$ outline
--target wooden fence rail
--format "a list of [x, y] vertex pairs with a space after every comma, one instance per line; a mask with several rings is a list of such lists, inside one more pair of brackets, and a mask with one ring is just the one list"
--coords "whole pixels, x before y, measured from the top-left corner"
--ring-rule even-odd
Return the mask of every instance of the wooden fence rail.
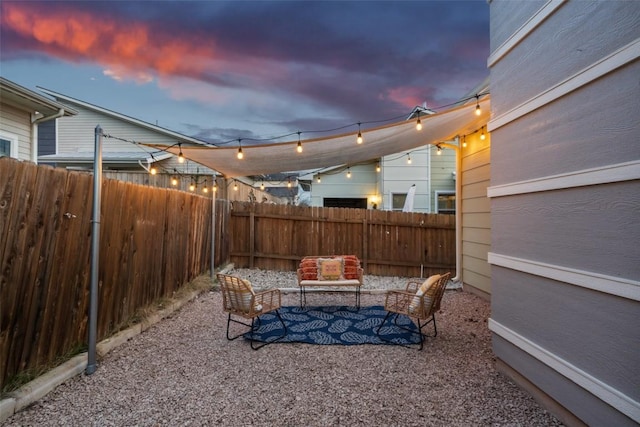
[[[0, 163], [0, 391], [13, 376], [50, 364], [87, 343], [93, 178], [91, 174], [40, 166], [3, 157]], [[414, 277], [455, 270], [455, 226], [453, 216], [352, 209], [303, 207], [217, 200], [215, 226], [215, 265], [220, 266], [230, 261], [241, 267], [287, 271], [294, 270], [304, 255], [355, 254], [363, 260], [366, 274]], [[98, 340], [105, 338], [129, 321], [139, 309], [159, 298], [170, 296], [182, 286], [210, 269], [212, 218], [212, 200], [192, 193], [146, 186], [105, 178], [102, 189], [99, 281]]]

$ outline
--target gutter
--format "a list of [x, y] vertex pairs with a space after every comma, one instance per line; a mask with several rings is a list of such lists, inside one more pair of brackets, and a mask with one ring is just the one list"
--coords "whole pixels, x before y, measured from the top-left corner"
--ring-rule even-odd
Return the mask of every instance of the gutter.
[[65, 115], [65, 111], [64, 108], [60, 108], [58, 112], [54, 114], [49, 116], [45, 116], [35, 119], [31, 120], [32, 127], [31, 136], [32, 140], [31, 141], [32, 151], [31, 149], [32, 157], [32, 162], [36, 164], [38, 163], [38, 124], [59, 118]]
[[455, 141], [458, 145], [446, 143], [432, 144], [455, 150], [456, 154], [456, 192], [455, 205], [456, 209], [455, 218], [456, 250], [456, 277], [450, 278], [449, 282], [451, 282], [457, 286], [462, 287], [462, 214], [461, 210], [462, 185], [462, 153], [458, 136]]

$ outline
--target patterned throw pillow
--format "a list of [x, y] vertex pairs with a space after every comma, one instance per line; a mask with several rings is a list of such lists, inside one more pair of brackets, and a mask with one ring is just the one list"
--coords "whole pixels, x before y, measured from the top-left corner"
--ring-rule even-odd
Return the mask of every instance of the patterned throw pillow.
[[419, 308], [420, 304], [420, 297], [426, 294], [424, 301], [425, 306], [430, 302], [433, 295], [435, 289], [435, 285], [441, 276], [437, 274], [431, 276], [425, 280], [418, 290], [417, 289], [416, 295], [412, 300], [409, 306], [409, 313], [413, 313]]
[[326, 280], [330, 281], [341, 280], [343, 279], [343, 262], [342, 258], [318, 258], [317, 262], [318, 274], [318, 280]]

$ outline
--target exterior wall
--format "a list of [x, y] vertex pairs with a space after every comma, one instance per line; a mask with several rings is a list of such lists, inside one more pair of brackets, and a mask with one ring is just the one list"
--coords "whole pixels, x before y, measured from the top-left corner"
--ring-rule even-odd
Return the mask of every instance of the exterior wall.
[[640, 272], [638, 268], [640, 231], [640, 135], [638, 76], [640, 72], [640, 3], [634, 2], [607, 2], [553, 1], [517, 8], [507, 0], [494, 0], [490, 3], [492, 51], [488, 62], [491, 69], [492, 118], [488, 126], [491, 133], [491, 184], [487, 191], [491, 201], [491, 247], [492, 315], [489, 326], [494, 335], [494, 352], [499, 359], [588, 425], [637, 425], [640, 421], [640, 333], [637, 322], [640, 311]]
[[325, 174], [321, 174], [321, 182], [317, 183], [314, 175], [314, 180], [311, 184], [311, 206], [323, 206], [323, 200], [325, 197], [354, 198], [368, 198], [368, 208], [372, 207], [373, 200], [378, 200], [379, 195], [376, 183], [378, 174], [375, 170], [375, 164], [361, 165], [350, 167], [351, 174], [351, 178], [346, 178], [347, 168], [341, 168], [332, 170]]
[[5, 138], [2, 139], [17, 138], [18, 142], [17, 153], [17, 158], [21, 160], [26, 160], [30, 161], [32, 157], [31, 138], [31, 112], [19, 109], [3, 102], [0, 106], [0, 131]]
[[478, 133], [466, 137], [467, 147], [462, 149], [461, 170], [462, 193], [461, 198], [462, 220], [462, 278], [466, 290], [477, 291], [480, 295], [487, 296], [492, 293], [491, 284], [491, 268], [487, 261], [491, 243], [491, 210], [490, 201], [487, 195], [487, 189], [490, 183], [491, 171], [490, 161], [491, 135], [487, 135], [486, 140], [481, 140]]
[[430, 152], [431, 165], [430, 172], [430, 204], [431, 208], [430, 212], [436, 212], [437, 205], [436, 194], [437, 191], [448, 191], [455, 192], [456, 188], [456, 178], [454, 174], [456, 166], [456, 150], [443, 148], [440, 155], [436, 155], [437, 148], [431, 145]]
[[427, 213], [431, 212], [431, 198], [430, 169], [429, 167], [430, 157], [429, 147], [416, 149], [410, 152], [411, 164], [407, 163], [408, 157], [408, 153], [400, 153], [384, 157], [381, 162], [382, 170], [382, 185], [381, 192], [383, 203], [383, 209], [388, 210], [392, 210], [392, 194], [397, 193], [406, 194], [414, 183], [416, 187], [413, 212], [420, 212]]
[[[131, 143], [126, 141], [164, 144], [169, 146], [178, 142], [175, 138], [155, 131], [138, 126], [76, 104], [72, 104], [73, 108], [78, 111], [78, 115], [73, 117], [64, 117], [57, 120], [57, 154], [82, 153], [93, 153], [95, 143], [94, 138], [95, 126], [100, 125], [104, 134], [110, 135], [117, 138], [103, 138], [103, 153], [114, 152], [126, 152], [141, 153], [145, 152], [158, 153], [157, 149]], [[214, 172], [206, 167], [188, 160], [181, 165], [178, 161], [177, 156], [173, 156], [161, 162], [161, 173], [171, 174], [174, 170], [184, 174], [210, 175]], [[119, 138], [127, 140], [122, 142]]]

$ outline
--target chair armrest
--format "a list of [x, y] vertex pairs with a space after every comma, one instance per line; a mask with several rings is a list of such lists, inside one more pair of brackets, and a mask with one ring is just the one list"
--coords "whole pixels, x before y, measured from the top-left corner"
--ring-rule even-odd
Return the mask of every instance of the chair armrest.
[[261, 312], [265, 313], [269, 311], [277, 309], [281, 307], [281, 293], [280, 289], [272, 289], [256, 292], [254, 298], [256, 304], [262, 305], [262, 309]]

